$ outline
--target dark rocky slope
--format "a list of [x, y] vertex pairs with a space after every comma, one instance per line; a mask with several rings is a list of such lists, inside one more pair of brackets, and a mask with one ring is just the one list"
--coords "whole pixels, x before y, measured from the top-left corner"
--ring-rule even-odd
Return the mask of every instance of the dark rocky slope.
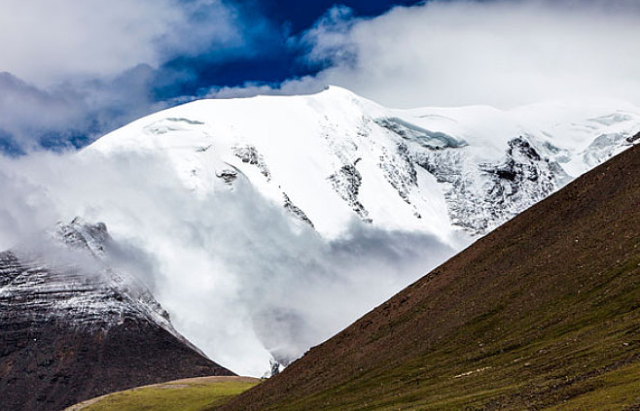
[[540, 410], [640, 410], [640, 178], [640, 147], [635, 146], [607, 162], [483, 238], [328, 341], [313, 349], [279, 375], [235, 399], [223, 410]]
[[189, 377], [234, 374], [204, 356], [174, 330], [165, 312], [142, 285], [108, 265], [108, 256], [113, 243], [103, 224], [89, 225], [76, 220], [71, 225], [61, 225], [51, 232], [9, 251], [0, 254], [0, 411], [59, 411], [80, 401], [104, 394], [137, 386]]

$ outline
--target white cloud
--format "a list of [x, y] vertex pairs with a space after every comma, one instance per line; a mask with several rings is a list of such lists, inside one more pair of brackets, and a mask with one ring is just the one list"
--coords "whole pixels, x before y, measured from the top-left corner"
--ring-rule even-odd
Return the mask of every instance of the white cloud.
[[[85, 0], [81, 1], [67, 0], [0, 0], [0, 43], [2, 47], [2, 60], [0, 71], [6, 71], [41, 87], [78, 77], [86, 78], [112, 76], [140, 64], [159, 65], [167, 58], [182, 54], [193, 54], [207, 48], [228, 47], [242, 41], [233, 10], [222, 4], [221, 0], [197, 0], [186, 2], [175, 0]], [[210, 18], [205, 20], [198, 17], [204, 13]]]
[[166, 108], [167, 102], [154, 102], [149, 92], [149, 83], [155, 74], [149, 66], [138, 66], [108, 80], [97, 79], [60, 85], [47, 90], [33, 86], [8, 73], [0, 73], [0, 136], [8, 134], [16, 145], [27, 151], [36, 148], [41, 144], [45, 146], [72, 147], [70, 140], [74, 138], [83, 139], [87, 144], [105, 132], [154, 111]]
[[203, 98], [218, 98], [222, 99], [251, 97], [259, 95], [300, 95], [313, 94], [321, 91], [328, 86], [311, 76], [308, 76], [301, 79], [288, 80], [275, 86], [251, 82], [247, 82], [243, 86], [237, 87], [212, 87]]
[[[17, 172], [13, 169], [16, 164], [16, 160], [7, 159], [0, 156], [0, 207], [0, 250], [5, 250], [14, 245], [28, 236], [55, 222], [59, 215], [55, 207], [48, 188], [36, 182], [23, 172]], [[29, 165], [22, 163], [28, 167]]]
[[329, 14], [308, 32], [304, 40], [313, 47], [309, 57], [311, 61], [331, 62], [331, 66], [312, 79], [305, 80], [308, 85], [333, 84], [340, 85], [388, 106], [404, 107], [485, 104], [507, 107], [545, 100], [605, 96], [640, 103], [640, 57], [637, 41], [640, 36], [640, 4], [636, 1], [601, 1], [595, 0], [555, 1], [523, 1], [436, 1], [408, 8], [397, 8], [378, 18], [353, 20], [340, 9]]
[[259, 376], [268, 369], [271, 353], [280, 361], [290, 361], [332, 335], [453, 254], [454, 250], [435, 237], [419, 233], [385, 232], [355, 220], [340, 240], [326, 241], [308, 226], [295, 226], [284, 208], [265, 199], [240, 178], [232, 191], [221, 190], [199, 199], [179, 181], [175, 172], [162, 157], [123, 155], [103, 159], [40, 153], [16, 159], [0, 161], [0, 248], [4, 250], [29, 235], [60, 220], [67, 222], [80, 215], [90, 222], [105, 222], [114, 239], [130, 252], [120, 257], [138, 278], [151, 287], [159, 301], [170, 313], [177, 329], [215, 360], [239, 373]]
[[221, 0], [113, 0], [108, 2], [97, 0], [34, 0], [28, 1], [0, 0], [0, 43], [3, 52], [0, 62], [0, 138], [11, 138], [11, 144], [25, 150], [47, 144], [46, 139], [58, 141], [50, 146], [65, 145], [71, 138], [83, 140], [85, 144], [102, 134], [146, 114], [166, 107], [168, 103], [156, 102], [152, 90], [155, 85], [182, 81], [189, 78], [190, 72], [181, 69], [157, 70], [159, 66], [176, 57], [214, 54], [219, 57], [251, 52], [247, 45], [245, 24], [232, 5]]

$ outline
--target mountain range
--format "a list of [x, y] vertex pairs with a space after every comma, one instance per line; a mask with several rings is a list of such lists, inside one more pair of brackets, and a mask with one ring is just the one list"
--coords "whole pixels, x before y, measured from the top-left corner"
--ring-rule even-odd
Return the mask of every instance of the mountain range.
[[161, 157], [197, 199], [245, 182], [267, 199], [282, 207], [326, 238], [340, 236], [354, 217], [377, 227], [434, 233], [452, 243], [453, 230], [460, 228], [473, 235], [485, 234], [573, 179], [629, 146], [640, 129], [640, 109], [625, 103], [552, 103], [527, 106], [507, 111], [481, 106], [445, 109], [427, 108], [408, 110], [387, 109], [341, 88], [331, 87], [319, 94], [308, 96], [262, 96], [253, 98], [222, 100], [201, 100], [148, 116], [105, 136], [84, 150], [80, 155], [95, 158], [143, 155]]
[[[274, 362], [286, 365], [310, 347], [328, 337], [480, 237], [633, 143], [640, 129], [640, 110], [628, 104], [607, 102], [547, 103], [506, 111], [480, 106], [447, 109], [427, 108], [408, 110], [390, 110], [341, 88], [332, 87], [316, 95], [196, 101], [139, 120], [98, 140], [79, 154], [87, 163], [128, 170], [118, 182], [148, 193], [141, 201], [128, 195], [95, 195], [108, 209], [96, 201], [72, 213], [108, 222], [113, 232], [147, 250], [159, 261], [164, 277], [157, 279], [156, 296], [178, 319], [177, 327], [213, 358], [239, 373], [260, 376]], [[209, 304], [211, 295], [238, 309], [220, 322], [195, 318], [194, 312], [225, 310]], [[183, 282], [202, 284], [201, 294]], [[157, 177], [151, 184], [146, 176], [151, 167]], [[227, 317], [242, 331], [228, 329]], [[330, 308], [325, 301], [345, 301]], [[172, 256], [189, 254], [188, 262]], [[174, 296], [189, 293], [189, 301]], [[195, 271], [184, 275], [185, 264]]]

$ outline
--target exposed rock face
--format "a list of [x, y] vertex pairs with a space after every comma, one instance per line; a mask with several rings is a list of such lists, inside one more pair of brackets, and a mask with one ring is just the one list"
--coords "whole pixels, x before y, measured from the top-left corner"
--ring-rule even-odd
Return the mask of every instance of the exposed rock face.
[[352, 164], [347, 164], [343, 166], [335, 173], [328, 177], [328, 180], [331, 181], [333, 187], [336, 192], [363, 221], [368, 222], [372, 222], [368, 217], [368, 212], [358, 198], [360, 187], [362, 183], [362, 176], [356, 167], [358, 160]]
[[477, 228], [479, 232], [491, 228], [490, 222], [506, 220], [551, 194], [569, 178], [557, 163], [542, 158], [536, 150], [525, 138], [519, 137], [510, 141], [505, 160], [499, 164], [480, 164], [480, 170], [489, 175], [489, 181], [484, 184], [485, 195], [483, 203], [484, 207], [483, 214], [490, 216], [477, 227], [470, 225], [473, 229]]
[[245, 163], [256, 166], [260, 171], [263, 176], [269, 181], [271, 177], [271, 174], [265, 162], [263, 157], [257, 150], [254, 146], [248, 145], [242, 146], [237, 146], [233, 149], [235, 156], [241, 159], [243, 163]]
[[167, 314], [144, 286], [123, 273], [117, 273], [107, 264], [109, 251], [113, 244], [104, 224], [89, 225], [75, 219], [70, 225], [60, 225], [47, 235], [0, 254], [0, 411], [58, 411], [77, 402], [110, 392], [173, 379], [209, 375], [234, 375], [208, 359], [172, 328]]
[[435, 176], [438, 182], [448, 185], [445, 194], [449, 207], [449, 216], [454, 223], [475, 235], [481, 235], [491, 230], [501, 222], [508, 220], [533, 204], [543, 199], [565, 184], [570, 178], [558, 163], [542, 157], [525, 137], [518, 137], [509, 141], [503, 160], [497, 163], [470, 164], [462, 153], [448, 150], [416, 153], [416, 160], [419, 165]]
[[286, 210], [296, 216], [302, 221], [308, 224], [313, 228], [314, 227], [313, 223], [300, 208], [295, 205], [290, 199], [284, 192], [284, 206]]

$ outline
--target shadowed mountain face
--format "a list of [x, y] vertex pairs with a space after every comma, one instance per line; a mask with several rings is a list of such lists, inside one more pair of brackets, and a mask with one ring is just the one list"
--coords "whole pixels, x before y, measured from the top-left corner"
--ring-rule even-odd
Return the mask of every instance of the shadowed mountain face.
[[234, 375], [231, 372], [209, 360], [173, 329], [166, 313], [154, 299], [145, 287], [123, 273], [116, 272], [108, 265], [108, 254], [114, 245], [103, 224], [91, 225], [76, 220], [69, 225], [60, 225], [54, 230], [14, 249], [0, 254], [0, 411], [58, 411], [83, 400], [107, 393], [142, 385], [180, 378], [213, 375]]
[[277, 376], [234, 400], [224, 410], [328, 410], [455, 409], [476, 410], [605, 409], [636, 410], [640, 408], [640, 183], [640, 147], [635, 146], [609, 161], [483, 238], [328, 341], [313, 349]]

